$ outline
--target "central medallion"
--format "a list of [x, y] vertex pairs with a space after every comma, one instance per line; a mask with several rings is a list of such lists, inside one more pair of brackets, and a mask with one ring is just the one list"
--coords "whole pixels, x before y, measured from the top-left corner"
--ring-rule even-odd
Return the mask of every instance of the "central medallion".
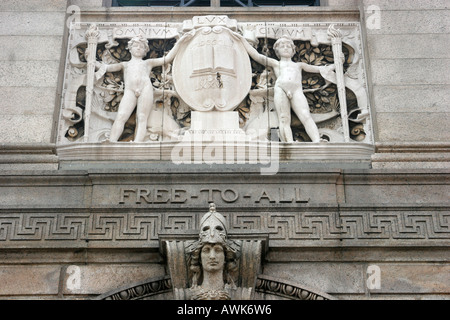
[[233, 30], [222, 24], [215, 24], [218, 20], [216, 16], [206, 16], [203, 24], [196, 23], [190, 32], [194, 34], [189, 42], [182, 46], [174, 61], [173, 74], [174, 85], [181, 98], [195, 111], [233, 111], [247, 95], [251, 87], [252, 78], [250, 59], [241, 42], [233, 38]]

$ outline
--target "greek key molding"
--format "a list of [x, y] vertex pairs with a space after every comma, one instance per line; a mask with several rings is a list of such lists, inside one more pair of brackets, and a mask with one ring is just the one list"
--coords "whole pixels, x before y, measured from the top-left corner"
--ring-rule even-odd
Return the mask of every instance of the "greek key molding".
[[[387, 241], [392, 246], [416, 243], [425, 240], [424, 245], [432, 245], [450, 240], [450, 211], [444, 207], [432, 207], [419, 209], [412, 207], [398, 207], [386, 209], [353, 208], [349, 210], [317, 209], [303, 209], [298, 212], [233, 212], [223, 213], [228, 221], [231, 230], [265, 230], [269, 235], [270, 244], [278, 246], [289, 245], [299, 246], [307, 244], [320, 246], [342, 240], [354, 243], [363, 241], [366, 245], [381, 241]], [[27, 246], [52, 247], [58, 246], [121, 247], [133, 246], [144, 247], [159, 247], [158, 234], [198, 228], [200, 212], [179, 213], [157, 212], [103, 212], [48, 212], [7, 212], [3, 211], [0, 215], [0, 242], [3, 247]]]

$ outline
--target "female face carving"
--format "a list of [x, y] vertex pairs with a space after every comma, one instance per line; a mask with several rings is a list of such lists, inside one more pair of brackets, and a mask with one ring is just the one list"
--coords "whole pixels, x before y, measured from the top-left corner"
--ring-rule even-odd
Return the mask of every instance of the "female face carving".
[[219, 244], [212, 244], [208, 243], [203, 246], [201, 253], [201, 259], [202, 265], [204, 272], [212, 272], [216, 271], [223, 270], [224, 267], [225, 257], [223, 246]]

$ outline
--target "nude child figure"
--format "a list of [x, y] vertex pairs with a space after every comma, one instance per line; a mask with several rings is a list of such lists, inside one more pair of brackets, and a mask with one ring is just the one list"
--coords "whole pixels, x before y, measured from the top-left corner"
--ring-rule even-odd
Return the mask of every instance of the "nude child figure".
[[126, 62], [121, 62], [116, 64], [106, 65], [99, 62], [96, 63], [96, 68], [101, 69], [102, 67], [102, 72], [115, 72], [123, 70], [124, 80], [124, 94], [118, 108], [118, 112], [110, 133], [109, 141], [114, 142], [118, 141], [124, 129], [125, 124], [136, 107], [136, 129], [134, 142], [143, 142], [147, 129], [147, 123], [148, 117], [153, 106], [153, 87], [150, 78], [150, 74], [153, 68], [169, 63], [173, 60], [182, 43], [192, 35], [187, 34], [178, 40], [170, 52], [166, 56], [159, 58], [143, 60], [149, 50], [148, 40], [141, 35], [131, 39], [128, 44], [128, 49], [131, 54], [131, 60]]
[[261, 54], [245, 40], [241, 35], [234, 34], [241, 39], [249, 55], [257, 62], [261, 64], [272, 68], [276, 77], [274, 89], [274, 101], [279, 120], [279, 124], [280, 138], [282, 142], [293, 142], [293, 134], [290, 126], [291, 120], [291, 107], [304, 126], [306, 131], [312, 142], [317, 143], [325, 140], [321, 139], [317, 126], [311, 116], [307, 100], [303, 92], [302, 83], [302, 70], [313, 73], [319, 73], [322, 68], [330, 68], [334, 69], [335, 65], [327, 66], [315, 66], [300, 62], [293, 62], [292, 59], [295, 53], [295, 45], [291, 39], [284, 37], [277, 40], [274, 45], [275, 54], [281, 59], [278, 61]]

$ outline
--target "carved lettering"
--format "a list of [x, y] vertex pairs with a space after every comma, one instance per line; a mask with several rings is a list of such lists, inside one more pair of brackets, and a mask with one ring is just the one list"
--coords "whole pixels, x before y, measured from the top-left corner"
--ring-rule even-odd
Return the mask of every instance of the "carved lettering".
[[119, 28], [113, 28], [113, 38], [122, 38], [133, 37], [138, 35], [142, 35], [147, 38], [161, 39], [174, 37], [177, 35], [177, 31], [173, 28], [159, 27], [123, 27]]
[[294, 188], [295, 192], [295, 202], [298, 203], [308, 203], [309, 201], [309, 197], [308, 199], [304, 198], [301, 197], [300, 192], [300, 188]]
[[147, 203], [151, 203], [151, 202], [150, 198], [149, 200], [150, 192], [148, 189], [142, 188], [143, 189], [139, 188], [136, 193], [136, 203], [141, 203], [141, 199], [145, 199], [143, 200]]
[[261, 201], [261, 199], [266, 199], [271, 203], [275, 203], [276, 201], [272, 199], [266, 191], [267, 190], [262, 190], [262, 191], [259, 197], [255, 202], [256, 203], [260, 203]]
[[312, 37], [312, 32], [311, 28], [307, 28], [303, 27], [302, 28], [296, 27], [285, 27], [279, 26], [281, 27], [260, 27], [256, 29], [256, 37], [263, 37], [267, 36], [267, 37], [276, 39], [283, 36], [287, 36], [294, 40], [298, 39], [305, 40], [310, 40]]
[[172, 203], [185, 203], [187, 199], [186, 192], [186, 190], [182, 189], [172, 189], [170, 201]]
[[228, 18], [225, 16], [198, 16], [193, 18], [193, 20], [196, 25], [208, 25], [206, 26], [215, 25], [226, 25], [227, 23]]
[[[176, 188], [168, 188], [155, 186], [153, 187], [119, 188], [119, 204], [131, 203], [144, 205], [149, 204], [178, 204], [185, 203], [192, 199], [198, 199], [203, 202], [215, 202], [220, 200], [226, 203], [235, 203], [242, 199], [248, 199], [257, 203], [308, 203], [310, 199], [305, 197], [298, 187], [292, 188], [260, 189], [253, 194], [246, 192], [240, 198], [240, 191], [233, 188], [215, 188], [213, 187], [194, 190], [190, 192], [186, 189], [178, 187]], [[205, 195], [199, 197], [199, 193]]]
[[170, 199], [170, 197], [169, 190], [165, 189], [156, 189], [155, 192], [154, 203], [167, 203]]
[[208, 75], [208, 76], [199, 77], [197, 80], [197, 85], [195, 89], [196, 91], [201, 90], [215, 88], [219, 88], [223, 87], [223, 83], [221, 87], [221, 81], [218, 81], [217, 78], [212, 75]]
[[285, 194], [285, 189], [283, 188], [279, 188], [279, 203], [292, 203], [293, 199], [293, 197], [291, 197], [287, 198]]
[[125, 203], [125, 198], [127, 198], [129, 197], [129, 193], [134, 192], [136, 191], [133, 189], [127, 189], [121, 188], [120, 191], [120, 199], [119, 204], [121, 204]]
[[208, 191], [208, 202], [214, 202], [213, 196], [213, 192], [216, 191], [221, 192], [221, 190], [219, 189], [201, 189], [200, 192]]
[[[221, 194], [222, 200], [228, 203], [230, 203], [234, 202], [238, 199], [239, 195], [237, 191], [233, 189], [227, 189], [221, 192]], [[229, 195], [231, 192], [232, 196], [230, 198]], [[227, 195], [228, 192], [228, 197]]]

